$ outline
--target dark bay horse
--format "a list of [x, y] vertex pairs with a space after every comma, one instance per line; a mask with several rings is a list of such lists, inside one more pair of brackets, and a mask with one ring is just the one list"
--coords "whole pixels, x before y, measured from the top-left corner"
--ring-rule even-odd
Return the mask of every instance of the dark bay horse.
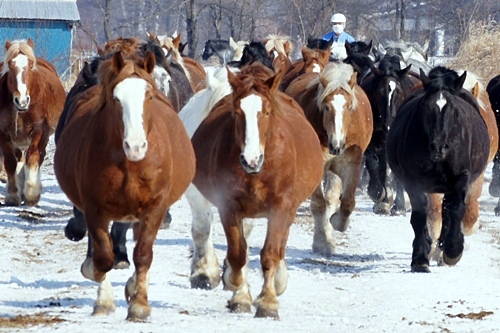
[[[257, 62], [243, 67], [239, 73], [227, 72], [231, 93], [222, 98], [211, 110], [195, 131], [192, 140], [196, 156], [196, 174], [193, 183], [201, 194], [217, 207], [227, 240], [227, 251], [222, 278], [226, 289], [233, 291], [233, 296], [228, 305], [232, 312], [251, 312], [252, 299], [247, 279], [248, 251], [244, 230], [244, 221], [253, 218], [266, 218], [268, 222], [266, 238], [261, 253], [261, 263], [264, 281], [261, 293], [252, 303], [257, 307], [255, 317], [279, 317], [277, 296], [285, 291], [287, 283], [287, 272], [284, 260], [289, 229], [294, 220], [299, 205], [310, 195], [320, 182], [323, 172], [322, 152], [317, 136], [296, 102], [278, 89], [283, 73], [276, 73]], [[207, 281], [216, 281], [218, 274], [217, 260], [211, 245], [211, 224], [201, 220], [211, 214], [205, 205], [190, 200], [193, 211], [193, 238], [195, 245], [193, 257], [193, 267], [202, 270], [202, 266], [213, 265], [215, 269], [204, 270], [206, 275], [193, 273], [191, 283], [202, 287]]]
[[368, 98], [356, 81], [357, 74], [349, 64], [339, 63], [329, 63], [321, 73], [307, 73], [300, 76], [289, 85], [285, 92], [294, 98], [303, 109], [308, 120], [313, 126], [323, 148], [325, 165], [323, 183], [318, 186], [312, 196], [310, 207], [315, 225], [313, 244], [313, 251], [330, 257], [335, 252], [335, 243], [333, 237], [333, 229], [344, 232], [348, 227], [350, 216], [355, 207], [355, 193], [360, 177], [363, 155], [370, 141], [373, 129], [372, 111]]
[[59, 118], [62, 112], [66, 95], [62, 84], [53, 65], [47, 61], [35, 56], [33, 40], [25, 40], [5, 41], [5, 52], [0, 74], [0, 145], [4, 158], [4, 164], [7, 175], [7, 194], [5, 198], [5, 205], [18, 206], [23, 202], [28, 205], [33, 206], [38, 203], [41, 195], [42, 188], [40, 172], [46, 153], [46, 148], [49, 138], [54, 132]]
[[92, 238], [93, 256], [84, 261], [80, 270], [84, 276], [99, 283], [98, 297], [95, 304], [93, 314], [107, 314], [114, 311], [115, 305], [108, 272], [113, 266], [113, 251], [108, 229], [111, 221], [138, 222], [137, 242], [134, 251], [135, 272], [125, 285], [125, 295], [129, 306], [127, 320], [142, 321], [149, 317], [151, 311], [147, 297], [147, 276], [152, 260], [152, 247], [159, 228], [169, 206], [180, 198], [193, 178], [195, 170], [195, 159], [193, 150], [183, 125], [169, 100], [157, 89], [152, 74], [155, 64], [154, 55], [148, 52], [144, 58], [132, 54], [124, 59], [121, 52], [117, 52], [99, 66], [99, 84], [83, 92], [73, 104], [73, 108], [58, 141], [54, 158], [55, 173], [61, 188], [72, 202], [84, 213], [89, 233]]
[[[496, 118], [496, 122], [500, 132], [500, 75], [497, 75], [489, 81], [486, 90], [488, 94], [490, 102]], [[499, 197], [499, 200], [495, 209], [495, 213], [498, 217], [500, 214], [500, 152], [498, 152], [495, 157], [492, 172], [492, 180], [489, 187], [489, 194], [495, 197]]]
[[217, 56], [219, 59], [221, 64], [226, 64], [234, 60], [234, 50], [231, 46], [229, 40], [213, 39], [208, 39], [205, 43], [202, 55], [202, 59], [206, 61], [213, 56]]
[[428, 77], [422, 70], [420, 76], [424, 87], [408, 97], [401, 106], [394, 120], [387, 136], [387, 154], [390, 167], [396, 176], [404, 185], [410, 199], [412, 211], [410, 221], [415, 234], [411, 265], [411, 270], [415, 272], [429, 272], [429, 255], [432, 247], [427, 225], [428, 205], [427, 193], [443, 193], [442, 212], [442, 226], [438, 245], [443, 251], [443, 260], [445, 264], [454, 265], [460, 260], [464, 247], [464, 236], [461, 229], [464, 216], [466, 212], [466, 198], [472, 184], [485, 170], [490, 152], [490, 140], [488, 130], [475, 97], [466, 90], [462, 88], [467, 74], [465, 71], [460, 77], [456, 72], [444, 67], [433, 68]]
[[369, 175], [368, 194], [374, 202], [373, 211], [378, 214], [405, 214], [406, 210], [403, 191], [399, 191], [393, 200], [393, 187], [387, 165], [386, 152], [386, 137], [398, 109], [404, 99], [413, 91], [421, 87], [420, 79], [410, 72], [411, 65], [401, 70], [399, 56], [386, 56], [379, 62], [378, 67], [374, 67], [361, 83], [361, 86], [369, 98], [373, 114], [373, 134], [369, 145], [365, 153], [365, 164]]

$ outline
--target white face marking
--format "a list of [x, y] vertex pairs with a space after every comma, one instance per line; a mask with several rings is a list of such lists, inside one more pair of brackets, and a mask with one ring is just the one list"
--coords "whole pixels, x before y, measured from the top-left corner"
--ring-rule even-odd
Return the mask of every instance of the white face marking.
[[245, 116], [246, 125], [245, 132], [245, 146], [242, 153], [245, 159], [249, 165], [254, 165], [258, 161], [262, 151], [260, 145], [259, 134], [259, 130], [257, 121], [258, 117], [258, 113], [262, 111], [263, 102], [260, 96], [254, 94], [243, 98], [240, 102], [240, 106]]
[[345, 134], [343, 131], [343, 117], [344, 107], [346, 103], [346, 98], [342, 95], [338, 94], [333, 96], [332, 105], [335, 111], [335, 131], [334, 135], [331, 140], [332, 145], [336, 148], [340, 148], [344, 144], [345, 138]]
[[312, 72], [316, 73], [320, 73], [321, 72], [321, 68], [319, 64], [314, 64], [312, 71]]
[[122, 107], [124, 130], [123, 148], [128, 159], [132, 161], [137, 161], [141, 160], [145, 157], [147, 150], [147, 139], [143, 124], [143, 105], [148, 84], [145, 80], [138, 78], [127, 78], [116, 85], [113, 93], [115, 98], [119, 101]]
[[444, 97], [442, 93], [440, 93], [440, 95], [437, 101], [436, 102], [436, 103], [438, 106], [440, 110], [441, 113], [444, 107], [447, 103], [447, 101]]
[[26, 84], [22, 82], [22, 73], [27, 67], [29, 63], [28, 57], [22, 54], [18, 54], [13, 60], [13, 64], [14, 62], [16, 68], [18, 68], [18, 73], [16, 77], [17, 85], [17, 90], [19, 91], [20, 95], [17, 103], [20, 108], [27, 108], [29, 105], [29, 100], [27, 94], [27, 88]]
[[391, 105], [392, 96], [394, 92], [396, 89], [396, 84], [395, 82], [391, 80], [388, 84], [389, 86], [388, 103], [389, 108]]

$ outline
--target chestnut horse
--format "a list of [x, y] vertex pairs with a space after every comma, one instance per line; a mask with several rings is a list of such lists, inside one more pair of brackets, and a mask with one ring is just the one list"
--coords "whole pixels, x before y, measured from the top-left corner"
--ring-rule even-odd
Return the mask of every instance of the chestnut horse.
[[318, 49], [313, 49], [305, 47], [302, 47], [302, 58], [292, 63], [288, 68], [280, 87], [284, 92], [289, 84], [298, 77], [303, 74], [312, 72], [317, 73], [321, 72], [329, 62], [330, 56], [330, 47], [324, 50]]
[[4, 164], [7, 175], [7, 194], [5, 198], [5, 205], [18, 206], [23, 202], [31, 207], [38, 203], [41, 195], [42, 187], [40, 176], [42, 164], [46, 154], [46, 148], [50, 135], [54, 133], [59, 118], [62, 112], [66, 95], [62, 84], [54, 67], [48, 61], [35, 56], [33, 40], [24, 40], [6, 41], [5, 46], [5, 53], [0, 74], [0, 146], [4, 156]]
[[114, 260], [111, 240], [108, 229], [111, 221], [137, 222], [137, 239], [133, 257], [135, 272], [125, 285], [125, 296], [129, 305], [127, 319], [133, 321], [147, 320], [151, 311], [147, 297], [147, 275], [152, 262], [153, 246], [158, 230], [170, 205], [180, 198], [193, 178], [195, 170], [195, 159], [193, 150], [183, 125], [169, 100], [157, 89], [152, 76], [156, 60], [151, 52], [143, 58], [132, 54], [124, 59], [121, 52], [117, 52], [99, 65], [99, 84], [84, 91], [72, 105], [64, 129], [60, 134], [54, 158], [54, 170], [61, 188], [76, 207], [83, 212], [92, 241], [93, 255], [82, 263], [81, 272], [87, 278], [100, 283], [93, 315], [106, 314], [114, 311], [115, 307], [112, 287], [107, 272], [112, 269]]
[[[201, 194], [217, 207], [227, 240], [227, 251], [222, 278], [226, 289], [233, 291], [233, 298], [228, 302], [231, 312], [251, 312], [252, 299], [247, 279], [248, 261], [248, 247], [245, 236], [243, 222], [250, 218], [266, 218], [268, 222], [266, 237], [261, 253], [261, 263], [264, 279], [263, 289], [253, 303], [256, 307], [255, 317], [279, 317], [277, 296], [285, 291], [287, 284], [287, 273], [284, 259], [289, 230], [299, 206], [313, 191], [321, 181], [323, 166], [321, 149], [317, 136], [296, 102], [278, 89], [283, 73], [276, 73], [257, 62], [243, 67], [239, 73], [228, 72], [228, 80], [232, 91], [216, 104], [193, 134], [192, 141], [196, 156], [196, 173], [193, 183]], [[203, 266], [213, 266], [202, 274], [192, 273], [191, 282], [193, 286], [212, 288], [211, 282], [218, 283], [218, 268], [210, 237], [211, 225], [207, 218], [211, 214], [205, 202], [189, 200], [193, 211], [193, 237], [195, 246], [192, 266], [201, 271]]]
[[[464, 230], [472, 226], [461, 226], [470, 210], [467, 200], [475, 190], [479, 190], [488, 160], [493, 155], [490, 150], [491, 140], [483, 113], [474, 96], [466, 90], [462, 89], [467, 73], [465, 72], [460, 76], [453, 70], [443, 67], [435, 67], [430, 71], [428, 78], [421, 68], [420, 77], [424, 87], [406, 98], [399, 109], [387, 136], [387, 153], [389, 165], [396, 176], [404, 185], [410, 199], [412, 209], [410, 222], [414, 231], [414, 236], [411, 270], [415, 272], [429, 272], [429, 259], [432, 243], [428, 231], [428, 221], [430, 205], [427, 194], [444, 193], [440, 211], [442, 222], [438, 243], [445, 264], [454, 265], [460, 260], [464, 247]], [[479, 188], [474, 188], [477, 183]], [[475, 199], [477, 205], [477, 195]]]
[[342, 63], [329, 63], [321, 73], [308, 73], [304, 74], [292, 82], [285, 92], [294, 98], [302, 107], [307, 118], [315, 130], [324, 150], [324, 159], [325, 163], [323, 184], [317, 187], [311, 198], [310, 210], [314, 219], [315, 227], [313, 242], [313, 251], [330, 257], [335, 251], [332, 226], [337, 231], [345, 231], [349, 224], [349, 218], [355, 207], [355, 193], [360, 177], [363, 155], [370, 141], [373, 129], [372, 111], [368, 98], [356, 81], [357, 74], [350, 65]]

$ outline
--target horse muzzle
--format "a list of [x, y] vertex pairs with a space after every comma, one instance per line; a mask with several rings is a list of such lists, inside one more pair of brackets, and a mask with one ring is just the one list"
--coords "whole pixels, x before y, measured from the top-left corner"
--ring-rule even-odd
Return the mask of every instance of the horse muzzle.
[[27, 112], [30, 104], [30, 97], [29, 95], [24, 98], [20, 98], [17, 96], [16, 95], [13, 99], [13, 103], [18, 112]]
[[258, 158], [255, 160], [250, 161], [252, 162], [247, 162], [247, 161], [243, 155], [242, 153], [240, 156], [240, 163], [242, 166], [245, 172], [249, 174], [259, 174], [262, 169], [264, 159], [264, 155], [260, 154]]

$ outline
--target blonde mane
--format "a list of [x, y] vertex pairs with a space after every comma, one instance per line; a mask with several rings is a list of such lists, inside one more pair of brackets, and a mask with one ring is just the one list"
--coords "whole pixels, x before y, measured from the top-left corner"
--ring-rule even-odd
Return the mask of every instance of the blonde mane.
[[[352, 100], [353, 105], [353, 109], [356, 109], [358, 103], [354, 89], [348, 84], [354, 72], [353, 67], [348, 64], [333, 62], [327, 64], [323, 71], [315, 78], [310, 82], [307, 88], [317, 85], [318, 87], [318, 93], [316, 97], [316, 102], [318, 107], [321, 107], [322, 102], [337, 89], [343, 89], [348, 92]], [[326, 87], [321, 84], [320, 79], [322, 76], [328, 83]]]
[[[290, 40], [290, 37], [276, 34], [270, 34], [266, 37], [265, 42], [265, 47], [268, 52], [270, 52], [274, 48], [276, 51], [285, 55], [288, 57], [292, 50], [293, 50], [293, 46]], [[285, 50], [285, 45], [288, 41], [289, 49], [290, 50]]]
[[[5, 64], [7, 64], [9, 60], [13, 58], [19, 54], [19, 53], [23, 54], [29, 58], [33, 63], [33, 69], [36, 70], [36, 57], [33, 48], [28, 44], [27, 40], [23, 39], [21, 40], [14, 40], [11, 45], [9, 49], [5, 51], [3, 62]], [[2, 76], [9, 71], [9, 66], [4, 65], [1, 72], [0, 71], [0, 76]]]

